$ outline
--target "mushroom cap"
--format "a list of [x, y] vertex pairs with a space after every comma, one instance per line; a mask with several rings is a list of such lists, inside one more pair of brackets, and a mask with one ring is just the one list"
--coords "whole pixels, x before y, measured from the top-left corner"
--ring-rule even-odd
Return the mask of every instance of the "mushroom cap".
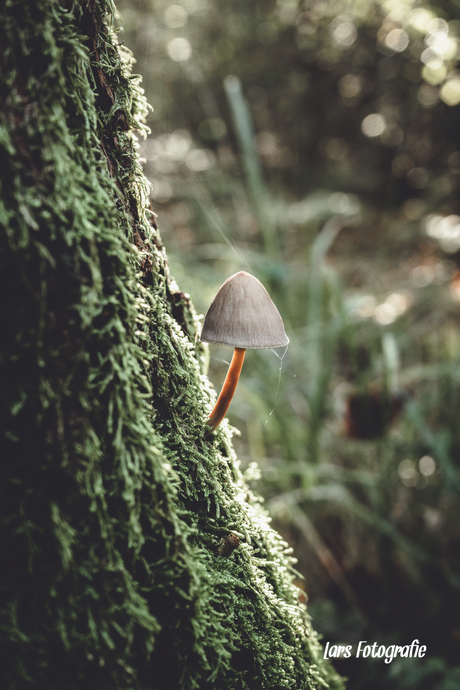
[[239, 272], [227, 279], [222, 285], [210, 306], [206, 314], [200, 339], [205, 342], [228, 345], [234, 347], [249, 349], [263, 349], [283, 347], [289, 343], [289, 339], [286, 335], [282, 319], [277, 309], [266, 290], [260, 281], [247, 272]]

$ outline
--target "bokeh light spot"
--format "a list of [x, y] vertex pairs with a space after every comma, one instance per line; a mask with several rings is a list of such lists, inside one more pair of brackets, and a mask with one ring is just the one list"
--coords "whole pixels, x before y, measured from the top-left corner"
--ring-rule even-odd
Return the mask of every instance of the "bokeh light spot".
[[412, 295], [408, 292], [396, 292], [390, 294], [383, 303], [379, 305], [375, 308], [374, 317], [377, 322], [381, 325], [388, 325], [393, 322], [408, 309], [412, 301]]
[[398, 473], [403, 484], [408, 487], [413, 487], [417, 485], [419, 480], [419, 476], [414, 461], [409, 459], [405, 459], [401, 461], [398, 467]]
[[401, 52], [405, 50], [409, 44], [409, 37], [407, 33], [402, 29], [392, 29], [387, 35], [385, 39], [385, 45], [393, 51], [396, 52]]
[[437, 104], [439, 100], [439, 93], [437, 88], [430, 84], [425, 83], [419, 88], [418, 95], [418, 99], [421, 104], [424, 108], [430, 108]]
[[413, 283], [415, 287], [420, 288], [425, 287], [429, 285], [433, 282], [435, 275], [433, 268], [431, 266], [422, 264], [414, 268], [411, 272], [411, 278]]
[[352, 194], [348, 194], [341, 192], [333, 192], [328, 199], [328, 206], [334, 213], [351, 216], [359, 213], [360, 209], [359, 198]]
[[164, 20], [167, 25], [171, 28], [180, 28], [184, 27], [187, 23], [188, 19], [188, 12], [183, 6], [179, 5], [169, 5], [164, 12]]
[[178, 37], [168, 42], [167, 47], [167, 52], [169, 57], [174, 61], [179, 62], [183, 62], [188, 60], [191, 56], [192, 50], [190, 42], [186, 38]]
[[450, 79], [445, 83], [442, 86], [439, 93], [440, 97], [447, 105], [452, 106], [458, 105], [460, 102], [460, 78], [456, 77]]
[[167, 154], [175, 160], [182, 160], [190, 148], [192, 142], [190, 133], [184, 129], [180, 129], [173, 132], [167, 139], [166, 148]]
[[437, 85], [444, 81], [447, 75], [447, 68], [443, 61], [439, 66], [434, 66], [434, 63], [425, 65], [422, 70], [422, 76], [425, 81], [433, 85]]
[[196, 149], [189, 152], [186, 157], [185, 161], [187, 165], [192, 171], [199, 172], [207, 170], [214, 166], [214, 157], [211, 151], [209, 151], [202, 149]]
[[287, 24], [295, 24], [297, 18], [298, 8], [298, 4], [292, 0], [278, 0], [278, 4], [279, 8], [278, 10], [279, 16], [281, 21]]
[[154, 179], [150, 179], [151, 187], [150, 195], [151, 199], [159, 203], [165, 203], [169, 201], [172, 196], [173, 192], [171, 185], [167, 181], [163, 180]]
[[435, 461], [431, 456], [425, 455], [419, 461], [419, 469], [421, 474], [426, 477], [433, 475], [436, 470], [436, 465]]
[[408, 171], [407, 176], [407, 180], [411, 186], [415, 189], [422, 189], [426, 187], [429, 181], [429, 175], [426, 169], [422, 167], [414, 167]]
[[377, 322], [382, 325], [387, 325], [394, 322], [397, 318], [398, 314], [396, 308], [392, 305], [386, 302], [376, 307], [374, 315]]
[[447, 31], [433, 31], [428, 34], [425, 39], [426, 45], [438, 55], [443, 57], [444, 59], [449, 60], [456, 56], [457, 48], [457, 41], [454, 37], [447, 35]]
[[428, 23], [427, 28], [427, 32], [439, 32], [447, 34], [449, 30], [449, 26], [447, 22], [443, 19], [439, 18], [435, 18]]
[[421, 33], [426, 33], [431, 21], [435, 20], [435, 16], [432, 11], [425, 8], [416, 8], [410, 12], [407, 18], [407, 23], [415, 29]]
[[341, 78], [338, 84], [338, 87], [340, 95], [345, 98], [353, 98], [359, 95], [362, 89], [361, 80], [359, 76], [352, 74], [347, 74]]
[[377, 113], [373, 113], [364, 118], [361, 124], [362, 131], [367, 137], [372, 138], [381, 135], [384, 131], [386, 127], [386, 123], [385, 119], [382, 115]]
[[438, 240], [443, 250], [449, 253], [457, 252], [460, 247], [460, 217], [456, 215], [442, 216], [435, 214], [430, 214], [425, 221], [426, 231], [428, 235]]
[[330, 29], [334, 42], [341, 47], [346, 48], [351, 46], [356, 41], [357, 35], [357, 30], [354, 24], [347, 18], [340, 16], [331, 22]]
[[347, 320], [351, 323], [374, 316], [375, 310], [377, 306], [377, 299], [372, 295], [362, 295], [352, 302], [350, 310], [347, 315]]
[[442, 66], [443, 62], [443, 58], [436, 52], [431, 48], [426, 48], [422, 53], [420, 59], [423, 64], [428, 66], [432, 69], [435, 70]]

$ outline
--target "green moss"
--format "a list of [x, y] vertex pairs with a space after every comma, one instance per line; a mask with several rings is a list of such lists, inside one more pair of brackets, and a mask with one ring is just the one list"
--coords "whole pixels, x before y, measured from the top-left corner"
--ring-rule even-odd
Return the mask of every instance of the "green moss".
[[[205, 376], [206, 352], [195, 340], [197, 321], [192, 305], [170, 279], [165, 253], [148, 204], [148, 186], [136, 157], [133, 129], [142, 130], [147, 108], [138, 79], [130, 74], [131, 58], [122, 52], [110, 27], [115, 7], [108, 1], [68, 2], [6, 0], [0, 11], [0, 97], [4, 106], [0, 114], [0, 212], [1, 236], [0, 269], [1, 464], [2, 566], [0, 570], [2, 685], [12, 690], [29, 687], [118, 689], [145, 688], [291, 688], [342, 687], [341, 680], [322, 660], [321, 648], [293, 583], [293, 558], [240, 473], [226, 424], [211, 441], [202, 432], [214, 395]], [[231, 530], [240, 536], [240, 545], [222, 556], [218, 545]]]

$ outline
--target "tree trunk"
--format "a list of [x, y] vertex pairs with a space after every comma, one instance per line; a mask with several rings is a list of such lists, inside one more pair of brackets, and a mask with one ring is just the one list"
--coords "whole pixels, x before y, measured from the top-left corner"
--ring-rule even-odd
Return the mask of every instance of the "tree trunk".
[[1, 636], [0, 685], [11, 690], [26, 688], [124, 690], [132, 689], [291, 688], [342, 687], [342, 682], [327, 663], [293, 583], [292, 557], [240, 473], [227, 428], [206, 439], [203, 426], [215, 396], [204, 374], [207, 352], [196, 339], [197, 317], [189, 300], [170, 280], [165, 253], [148, 204], [148, 186], [135, 155], [133, 129], [142, 130], [146, 106], [137, 78], [130, 76], [130, 61], [111, 29], [114, 7], [110, 0], [3, 0], [0, 16], [0, 185], [1, 252], [0, 257], [0, 385]]

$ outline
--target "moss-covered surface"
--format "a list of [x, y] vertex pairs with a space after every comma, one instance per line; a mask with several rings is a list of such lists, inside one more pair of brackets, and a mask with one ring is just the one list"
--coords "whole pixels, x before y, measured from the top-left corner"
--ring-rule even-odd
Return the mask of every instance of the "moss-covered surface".
[[196, 316], [188, 299], [169, 278], [165, 254], [148, 205], [148, 190], [136, 157], [132, 129], [141, 129], [146, 107], [137, 78], [130, 76], [129, 56], [122, 53], [110, 28], [114, 7], [109, 1], [4, 0], [0, 8], [0, 230], [0, 423], [1, 603], [0, 686], [12, 690], [34, 687], [64, 690], [72, 688], [125, 689], [291, 688], [342, 687], [341, 681], [322, 659], [321, 649], [292, 581], [293, 558], [240, 473], [226, 425], [211, 440], [204, 437], [203, 426], [214, 396], [205, 376], [206, 352], [196, 341]]

